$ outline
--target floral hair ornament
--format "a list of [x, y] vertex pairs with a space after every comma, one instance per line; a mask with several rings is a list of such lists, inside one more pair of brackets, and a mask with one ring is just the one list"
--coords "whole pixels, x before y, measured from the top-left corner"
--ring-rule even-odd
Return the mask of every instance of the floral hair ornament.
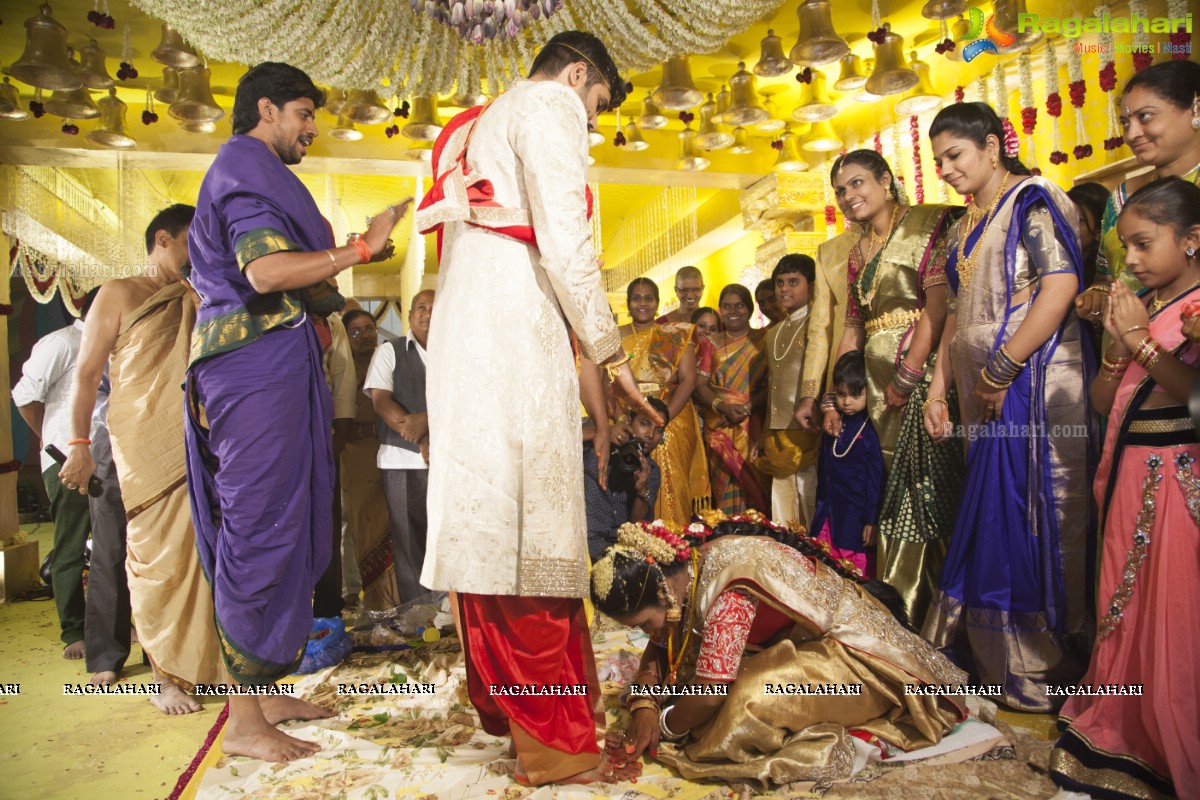
[[1005, 118], [1002, 123], [1002, 127], [1004, 135], [1004, 155], [1008, 158], [1017, 158], [1019, 151], [1019, 139], [1015, 129], [1010, 120]]

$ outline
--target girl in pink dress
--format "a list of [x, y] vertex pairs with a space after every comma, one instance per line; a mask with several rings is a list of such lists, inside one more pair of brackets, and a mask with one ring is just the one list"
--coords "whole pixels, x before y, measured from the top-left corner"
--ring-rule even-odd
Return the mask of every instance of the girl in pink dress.
[[1099, 412], [1110, 414], [1103, 459], [1093, 486], [1103, 522], [1097, 637], [1088, 672], [1062, 710], [1060, 727], [1066, 728], [1051, 757], [1052, 777], [1063, 787], [1101, 797], [1200, 797], [1200, 472], [1200, 441], [1187, 409], [1189, 391], [1198, 374], [1199, 349], [1182, 334], [1181, 310], [1200, 296], [1200, 188], [1176, 177], [1150, 183], [1129, 198], [1116, 225], [1129, 269], [1147, 289], [1140, 298], [1119, 282], [1113, 282], [1105, 328], [1112, 340], [1090, 394]]

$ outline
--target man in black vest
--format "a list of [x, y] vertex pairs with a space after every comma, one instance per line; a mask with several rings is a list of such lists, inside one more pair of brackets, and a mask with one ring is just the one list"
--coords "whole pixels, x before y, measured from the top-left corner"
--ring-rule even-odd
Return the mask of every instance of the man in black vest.
[[426, 500], [428, 473], [428, 431], [426, 397], [426, 346], [435, 292], [427, 290], [414, 295], [409, 314], [410, 335], [381, 345], [374, 354], [363, 389], [370, 395], [377, 415], [376, 424], [381, 444], [378, 457], [389, 512], [395, 572], [401, 601], [406, 603], [428, 592], [418, 581], [425, 556], [427, 523]]

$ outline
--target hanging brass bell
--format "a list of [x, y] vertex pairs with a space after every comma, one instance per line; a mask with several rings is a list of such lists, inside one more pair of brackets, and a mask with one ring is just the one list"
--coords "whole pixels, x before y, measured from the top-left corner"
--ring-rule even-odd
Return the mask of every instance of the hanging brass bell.
[[760, 42], [760, 58], [753, 68], [755, 74], [762, 77], [777, 77], [785, 74], [793, 68], [792, 62], [784, 55], [781, 38], [774, 34], [773, 29], [769, 29], [766, 36]]
[[95, 39], [89, 39], [89, 45], [83, 49], [81, 55], [80, 76], [86, 87], [90, 89], [101, 90], [115, 87], [116, 81], [107, 73], [105, 63], [106, 55], [104, 51], [98, 47]]
[[726, 124], [724, 120], [724, 114], [729, 109], [731, 102], [731, 95], [726, 84], [722, 84], [721, 90], [716, 94], [716, 110], [713, 116], [713, 121], [719, 124]]
[[795, 134], [791, 132], [790, 128], [785, 128], [784, 132], [781, 137], [782, 145], [779, 155], [773, 167], [773, 171], [790, 172], [799, 172], [807, 170], [809, 165], [801, 154], [798, 144], [798, 140]]
[[768, 118], [768, 112], [758, 104], [758, 96], [756, 92], [756, 77], [746, 70], [744, 62], [739, 62], [738, 69], [729, 80], [731, 95], [730, 107], [722, 116], [722, 121], [726, 124], [736, 126], [754, 125]]
[[472, 91], [460, 91], [449, 100], [451, 106], [466, 109], [481, 105], [487, 102], [487, 96], [481, 93]]
[[637, 118], [637, 124], [641, 129], [650, 130], [657, 129], [666, 126], [668, 122], [667, 118], [663, 115], [656, 104], [655, 104], [650, 92], [647, 92], [646, 98], [642, 102], [642, 115]]
[[706, 169], [711, 163], [695, 143], [697, 133], [688, 126], [679, 134], [680, 154], [675, 164], [675, 169], [683, 171], [698, 171]]
[[903, 38], [891, 30], [890, 24], [884, 24], [885, 36], [883, 43], [876, 46], [875, 53], [876, 62], [873, 70], [865, 85], [866, 90], [874, 95], [883, 96], [902, 93], [914, 87], [920, 78], [906, 65], [903, 50]]
[[215, 122], [206, 120], [198, 120], [194, 121], [181, 121], [179, 126], [182, 131], [197, 134], [210, 134], [216, 131], [216, 126]]
[[154, 91], [154, 99], [169, 106], [178, 99], [178, 91], [179, 85], [178, 72], [175, 68], [168, 66], [163, 66], [163, 85]]
[[707, 102], [701, 105], [699, 110], [700, 122], [700, 128], [695, 137], [695, 146], [704, 151], [712, 151], [726, 148], [733, 144], [733, 136], [718, 129], [713, 119], [716, 108], [716, 104], [710, 92]]
[[393, 113], [382, 102], [374, 90], [369, 91], [353, 90], [346, 93], [344, 103], [340, 109], [339, 114], [346, 117], [350, 122], [361, 124], [380, 124], [393, 118]]
[[784, 129], [786, 125], [785, 121], [781, 119], [775, 104], [770, 97], [766, 97], [763, 103], [763, 107], [769, 116], [753, 126], [756, 132], [766, 134], [771, 134], [776, 133]]
[[335, 117], [339, 117], [344, 107], [345, 93], [342, 89], [330, 88], [325, 90], [325, 103], [322, 108], [327, 113]]
[[997, 47], [998, 52], [1002, 54], [1014, 54], [1027, 50], [1039, 42], [1045, 37], [1038, 25], [1029, 26], [1025, 31], [1021, 31], [1019, 22], [1027, 12], [1026, 0], [994, 0], [994, 24], [1000, 30], [1005, 31], [1015, 36], [1016, 40], [1010, 45]]
[[176, 102], [170, 105], [168, 111], [171, 117], [182, 122], [209, 121], [214, 122], [224, 117], [224, 112], [216, 102], [212, 94], [210, 84], [210, 70], [204, 66], [185, 69], [180, 69], [178, 73], [179, 88]]
[[748, 134], [746, 128], [739, 126], [734, 129], [733, 133], [734, 143], [727, 149], [731, 154], [740, 155], [746, 155], [753, 152], [753, 148], [750, 146]]
[[824, 153], [838, 150], [842, 147], [843, 141], [837, 134], [828, 120], [823, 120], [813, 124], [809, 132], [802, 138], [800, 143], [801, 149], [807, 152], [813, 152]]
[[201, 60], [192, 47], [185, 42], [180, 34], [168, 24], [163, 23], [160, 43], [150, 54], [152, 58], [162, 64], [174, 67], [180, 70], [194, 68], [201, 65]]
[[838, 60], [851, 49], [844, 39], [836, 33], [832, 23], [830, 0], [805, 0], [797, 8], [800, 30], [798, 40], [788, 56], [795, 65], [818, 66]]
[[834, 84], [834, 89], [839, 92], [847, 92], [856, 91], [864, 87], [868, 78], [864, 71], [863, 61], [860, 57], [848, 52], [840, 61], [841, 72], [838, 79]]
[[968, 6], [966, 0], [928, 0], [921, 9], [921, 15], [927, 19], [936, 20], [951, 19], [966, 12]]
[[792, 113], [793, 120], [804, 122], [816, 122], [834, 117], [837, 113], [837, 107], [829, 97], [826, 88], [826, 77], [819, 71], [813, 69], [811, 82], [803, 85], [800, 103]]
[[[48, 113], [68, 119], [94, 119], [100, 116], [99, 110], [86, 88], [81, 86], [78, 90], [66, 91], [55, 91], [44, 104], [44, 110]], [[78, 72], [79, 68], [78, 63], [74, 59], [73, 49], [68, 48], [68, 63]]]
[[941, 107], [943, 103], [942, 98], [936, 92], [932, 84], [930, 76], [930, 65], [917, 59], [917, 51], [912, 51], [911, 56], [910, 68], [918, 74], [918, 83], [913, 89], [897, 102], [895, 110], [898, 115], [906, 117], [923, 114]]
[[645, 151], [649, 146], [642, 136], [638, 127], [635, 123], [631, 121], [625, 124], [623, 129], [626, 141], [625, 148], [630, 151], [635, 152]]
[[959, 63], [963, 63], [962, 51], [965, 45], [969, 43], [966, 39], [969, 29], [969, 22], [960, 15], [950, 27], [950, 33], [949, 37], [955, 44], [955, 48], [945, 53], [946, 57], [950, 60]]
[[432, 95], [413, 96], [411, 115], [407, 123], [402, 129], [402, 133], [407, 139], [434, 142], [444, 127], [437, 116], [437, 107], [436, 96]]
[[403, 159], [408, 161], [427, 162], [432, 162], [432, 144], [426, 144], [414, 143], [412, 147], [408, 148], [402, 155]]
[[363, 133], [355, 128], [354, 122], [343, 114], [338, 119], [336, 126], [328, 132], [329, 137], [338, 141], [360, 141], [363, 137]]
[[9, 78], [5, 77], [0, 85], [0, 119], [15, 121], [20, 121], [28, 119], [32, 116], [29, 111], [22, 107], [18, 88], [10, 82]]
[[25, 19], [26, 39], [25, 48], [21, 57], [9, 67], [9, 74], [14, 78], [36, 88], [52, 91], [73, 91], [83, 87], [83, 80], [69, 60], [67, 52], [68, 30], [53, 18], [49, 4], [42, 4], [38, 16]]
[[137, 143], [128, 133], [126, 126], [127, 105], [117, 97], [115, 88], [110, 88], [107, 96], [101, 98], [98, 102], [101, 120], [99, 126], [87, 135], [88, 140], [101, 146], [114, 149], [131, 149], [136, 147]]
[[662, 82], [652, 95], [655, 104], [661, 109], [680, 111], [696, 107], [703, 99], [703, 95], [695, 86], [691, 76], [689, 56], [684, 54], [671, 57], [664, 65]]

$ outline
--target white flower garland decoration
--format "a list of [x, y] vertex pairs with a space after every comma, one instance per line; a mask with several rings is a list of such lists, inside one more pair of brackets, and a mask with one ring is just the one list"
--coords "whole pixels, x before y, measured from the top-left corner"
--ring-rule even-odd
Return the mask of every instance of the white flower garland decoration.
[[[1053, 94], [1057, 95], [1060, 91], [1058, 66], [1055, 42], [1048, 42], [1045, 54], [1046, 63], [1045, 67], [1046, 75], [1046, 96]], [[1053, 139], [1052, 158], [1054, 153], [1064, 152], [1060, 123], [1060, 116], [1051, 116]]]
[[552, 16], [533, 21], [516, 40], [497, 38], [474, 46], [453, 30], [395, 0], [328, 0], [324, 3], [298, 4], [291, 0], [264, 0], [252, 5], [239, 0], [211, 0], [202, 4], [187, 0], [132, 0], [137, 7], [175, 27], [184, 38], [213, 59], [248, 64], [271, 60], [285, 61], [306, 71], [316, 83], [342, 89], [389, 87], [398, 96], [478, 92], [482, 86], [495, 95], [528, 70], [534, 52], [557, 32], [574, 29], [589, 30], [604, 40], [620, 70], [645, 71], [678, 54], [712, 52], [780, 6], [783, 0], [629, 0], [612, 4], [571, 0]]
[[[1019, 90], [1019, 100], [1023, 115], [1026, 108], [1034, 108], [1034, 100], [1031, 64], [1031, 58], [1028, 52], [1022, 52], [1018, 58]], [[1035, 137], [1030, 133], [1024, 137], [1028, 143], [1027, 166], [1031, 169], [1037, 168], [1037, 162], [1035, 150]], [[1022, 119], [1022, 134], [1024, 131], [1024, 119]]]
[[[1068, 50], [1068, 76], [1070, 84], [1083, 80], [1083, 73], [1081, 59], [1081, 54], [1071, 46]], [[1073, 106], [1075, 112], [1076, 134], [1077, 146], [1087, 145], [1087, 136], [1083, 116], [1080, 109]]]

